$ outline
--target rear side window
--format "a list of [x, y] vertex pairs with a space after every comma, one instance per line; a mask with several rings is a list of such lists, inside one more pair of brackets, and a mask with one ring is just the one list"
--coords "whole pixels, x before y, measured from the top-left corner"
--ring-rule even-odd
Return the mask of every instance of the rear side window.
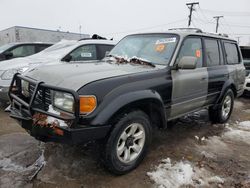
[[10, 51], [13, 53], [13, 57], [23, 57], [31, 55], [35, 53], [35, 46], [33, 45], [26, 45], [22, 46], [19, 46], [16, 48]]
[[206, 55], [205, 54], [207, 65], [208, 67], [215, 66], [221, 65], [220, 64], [220, 57], [218, 41], [217, 40], [209, 39], [204, 39], [205, 43]]
[[49, 47], [51, 45], [37, 45], [36, 48], [36, 52], [39, 52]]
[[106, 54], [107, 53], [111, 51], [114, 46], [113, 45], [109, 45], [99, 44], [97, 46], [98, 55], [98, 59], [100, 60], [104, 58]]
[[232, 43], [224, 42], [224, 44], [226, 55], [226, 59], [228, 64], [236, 64], [240, 63], [240, 59], [237, 46], [235, 43]]
[[71, 61], [84, 61], [97, 60], [97, 57], [96, 46], [92, 44], [90, 45], [84, 45], [78, 48], [72, 52], [70, 54], [71, 58], [72, 57]]
[[180, 59], [185, 56], [192, 56], [197, 58], [197, 68], [199, 68], [203, 66], [202, 59], [202, 43], [200, 38], [195, 38], [192, 37], [188, 38], [184, 41], [180, 51], [177, 59], [177, 63], [179, 63]]

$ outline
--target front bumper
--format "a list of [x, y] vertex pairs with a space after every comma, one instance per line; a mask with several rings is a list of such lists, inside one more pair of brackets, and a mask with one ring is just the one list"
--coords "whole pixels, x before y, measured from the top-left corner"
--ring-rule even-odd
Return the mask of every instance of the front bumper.
[[10, 117], [14, 118], [18, 122], [20, 126], [26, 130], [30, 135], [40, 141], [45, 142], [54, 142], [70, 144], [74, 144], [83, 143], [104, 138], [108, 133], [110, 129], [110, 126], [101, 126], [97, 127], [87, 126], [79, 128], [67, 128], [57, 127], [45, 126], [41, 126], [37, 124], [34, 124], [32, 120], [28, 118], [24, 119], [26, 118], [17, 111], [17, 110], [12, 108], [11, 110]]
[[[109, 131], [111, 126], [107, 125], [98, 126], [84, 125], [78, 125], [79, 119], [79, 97], [77, 93], [73, 91], [52, 86], [47, 85], [41, 82], [35, 82], [35, 81], [17, 74], [14, 77], [10, 87], [9, 95], [11, 103], [10, 116], [11, 117], [18, 121], [19, 124], [32, 136], [41, 141], [46, 142], [56, 142], [73, 144], [82, 143], [94, 140], [102, 139], [107, 135]], [[54, 114], [44, 109], [46, 97], [41, 97], [44, 99], [37, 104], [36, 98], [43, 93], [45, 89], [49, 89], [57, 91], [61, 91], [70, 93], [74, 96], [75, 102], [75, 113], [70, 115], [62, 115]], [[22, 98], [22, 91], [19, 90], [22, 88], [22, 79], [36, 85], [31, 97], [29, 101]], [[70, 126], [65, 126], [63, 127], [57, 122], [48, 123], [47, 118], [52, 117], [58, 120], [61, 120], [67, 123]]]

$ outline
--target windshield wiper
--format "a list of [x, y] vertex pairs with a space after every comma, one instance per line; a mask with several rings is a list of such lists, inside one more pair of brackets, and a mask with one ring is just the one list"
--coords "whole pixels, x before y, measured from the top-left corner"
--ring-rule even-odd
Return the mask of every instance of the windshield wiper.
[[113, 57], [116, 61], [117, 64], [124, 64], [131, 63], [136, 64], [145, 65], [153, 67], [155, 67], [155, 65], [149, 61], [136, 57], [130, 58], [132, 59], [127, 59], [123, 57], [119, 57], [114, 55], [109, 54], [111, 55], [108, 55], [108, 57]]
[[131, 58], [129, 62], [132, 63], [136, 64], [147, 65], [153, 67], [155, 67], [155, 65], [151, 62], [147, 60], [142, 59], [137, 57], [132, 57], [134, 58]]

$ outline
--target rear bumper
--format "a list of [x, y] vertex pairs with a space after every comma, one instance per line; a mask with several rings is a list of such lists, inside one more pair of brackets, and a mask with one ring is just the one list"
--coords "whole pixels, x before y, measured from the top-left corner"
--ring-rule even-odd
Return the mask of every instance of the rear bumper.
[[104, 126], [86, 126], [79, 128], [58, 127], [54, 127], [50, 125], [42, 126], [38, 124], [34, 124], [32, 119], [28, 117], [26, 117], [17, 110], [12, 108], [11, 110], [10, 117], [14, 118], [18, 122], [20, 126], [26, 130], [30, 135], [38, 140], [45, 142], [56, 142], [60, 143], [73, 144], [84, 143], [89, 141], [98, 140], [103, 138], [107, 135], [109, 131], [111, 126], [108, 125]]

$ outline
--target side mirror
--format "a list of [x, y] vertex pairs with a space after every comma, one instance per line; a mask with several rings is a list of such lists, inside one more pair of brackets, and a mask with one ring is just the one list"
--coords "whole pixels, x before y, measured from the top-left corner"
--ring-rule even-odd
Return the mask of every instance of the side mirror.
[[181, 58], [178, 64], [178, 68], [181, 69], [195, 69], [197, 64], [197, 60], [199, 60], [195, 57], [191, 56], [185, 56]]
[[72, 56], [68, 54], [68, 55], [65, 56], [62, 60], [62, 61], [69, 62], [72, 60]]
[[6, 59], [9, 59], [13, 57], [13, 53], [9, 51], [5, 51], [7, 52], [4, 52], [4, 55]]

